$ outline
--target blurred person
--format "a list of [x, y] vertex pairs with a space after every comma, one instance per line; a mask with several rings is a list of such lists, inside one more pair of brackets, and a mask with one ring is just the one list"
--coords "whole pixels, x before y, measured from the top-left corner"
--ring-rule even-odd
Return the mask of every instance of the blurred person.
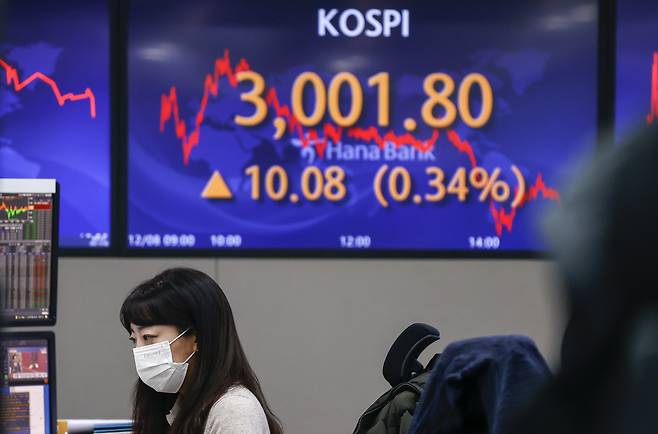
[[655, 410], [658, 396], [658, 163], [658, 128], [650, 128], [640, 132], [604, 155], [586, 173], [563, 203], [562, 207], [548, 222], [549, 238], [554, 245], [559, 269], [563, 278], [570, 320], [563, 339], [561, 368], [556, 380], [517, 422], [517, 433], [584, 434], [630, 433], [637, 434], [658, 432], [658, 414]]

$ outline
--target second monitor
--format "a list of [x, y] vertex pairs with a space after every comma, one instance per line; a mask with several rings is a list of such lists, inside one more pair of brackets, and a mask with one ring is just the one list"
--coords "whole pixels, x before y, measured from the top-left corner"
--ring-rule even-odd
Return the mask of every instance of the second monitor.
[[0, 179], [0, 321], [6, 325], [53, 325], [56, 319], [56, 291], [57, 257], [57, 212], [58, 198], [56, 181], [49, 179]]

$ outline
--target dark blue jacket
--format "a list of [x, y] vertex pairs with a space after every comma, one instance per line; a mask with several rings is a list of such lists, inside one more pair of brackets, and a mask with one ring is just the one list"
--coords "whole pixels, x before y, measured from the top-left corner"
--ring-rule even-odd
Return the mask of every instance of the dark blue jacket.
[[471, 339], [450, 344], [441, 355], [424, 390], [417, 407], [408, 434], [505, 434], [513, 417], [539, 388], [552, 378], [549, 368], [532, 340], [523, 336], [496, 336]]

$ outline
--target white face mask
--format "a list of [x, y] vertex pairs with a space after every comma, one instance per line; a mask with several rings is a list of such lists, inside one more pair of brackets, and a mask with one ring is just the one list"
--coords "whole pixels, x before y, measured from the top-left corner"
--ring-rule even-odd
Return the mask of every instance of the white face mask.
[[133, 350], [135, 363], [137, 372], [141, 380], [147, 385], [159, 392], [170, 393], [177, 393], [183, 384], [188, 367], [188, 360], [196, 353], [196, 349], [183, 363], [175, 363], [173, 359], [170, 345], [186, 333], [190, 329], [188, 328], [174, 339], [171, 342], [167, 341], [135, 348]]

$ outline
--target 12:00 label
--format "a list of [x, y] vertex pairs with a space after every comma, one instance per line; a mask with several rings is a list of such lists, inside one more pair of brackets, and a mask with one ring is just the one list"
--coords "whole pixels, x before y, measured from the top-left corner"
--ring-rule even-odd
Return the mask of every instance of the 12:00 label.
[[356, 235], [358, 236], [350, 235], [340, 235], [340, 244], [341, 248], [356, 249], [361, 249], [370, 248], [372, 243], [371, 237], [367, 235]]

